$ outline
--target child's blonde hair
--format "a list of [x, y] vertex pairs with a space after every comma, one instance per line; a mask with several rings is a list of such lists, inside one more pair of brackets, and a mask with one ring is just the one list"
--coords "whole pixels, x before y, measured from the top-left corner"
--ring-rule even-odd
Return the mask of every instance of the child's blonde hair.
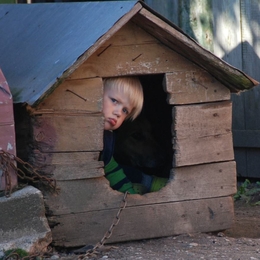
[[108, 78], [104, 79], [104, 88], [111, 88], [115, 89], [119, 92], [120, 92], [124, 95], [128, 96], [130, 102], [133, 107], [132, 112], [127, 115], [126, 119], [134, 120], [141, 112], [143, 104], [143, 91], [142, 86], [138, 77], [128, 77], [124, 76], [126, 77], [120, 77]]

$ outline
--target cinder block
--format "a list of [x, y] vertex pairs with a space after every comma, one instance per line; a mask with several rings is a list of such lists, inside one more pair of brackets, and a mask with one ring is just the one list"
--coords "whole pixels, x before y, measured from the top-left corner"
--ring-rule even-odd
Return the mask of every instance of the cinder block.
[[32, 186], [28, 186], [11, 194], [10, 198], [2, 197], [0, 199], [0, 251], [15, 248], [20, 248], [30, 253], [42, 252], [46, 250], [47, 246], [51, 243], [52, 239], [51, 231], [46, 218], [42, 192]]

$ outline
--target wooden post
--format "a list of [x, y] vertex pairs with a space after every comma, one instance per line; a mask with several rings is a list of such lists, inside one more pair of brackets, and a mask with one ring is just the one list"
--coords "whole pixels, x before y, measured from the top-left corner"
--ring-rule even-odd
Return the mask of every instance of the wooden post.
[[[13, 99], [7, 82], [0, 68], [0, 149], [12, 154], [16, 155], [15, 129], [14, 125], [13, 108]], [[6, 186], [5, 175], [0, 164], [0, 191], [5, 190]], [[9, 172], [11, 184], [11, 189], [17, 185], [17, 175], [13, 169]]]

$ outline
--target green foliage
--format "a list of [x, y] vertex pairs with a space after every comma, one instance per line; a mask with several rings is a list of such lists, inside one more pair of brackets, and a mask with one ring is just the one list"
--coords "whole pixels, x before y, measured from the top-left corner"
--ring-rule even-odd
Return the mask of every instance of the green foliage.
[[234, 196], [234, 199], [237, 200], [243, 200], [247, 203], [249, 203], [255, 205], [260, 205], [260, 182], [252, 183], [247, 179], [238, 187], [237, 192]]
[[26, 252], [26, 251], [22, 249], [17, 248], [15, 249], [10, 249], [6, 251], [4, 251], [4, 256], [0, 257], [0, 260], [13, 259], [19, 259], [30, 255]]

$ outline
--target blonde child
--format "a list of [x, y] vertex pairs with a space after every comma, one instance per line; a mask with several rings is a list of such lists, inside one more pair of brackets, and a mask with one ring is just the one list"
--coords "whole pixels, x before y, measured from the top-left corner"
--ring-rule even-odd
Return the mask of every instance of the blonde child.
[[104, 149], [102, 153], [102, 159], [104, 162], [104, 167], [105, 175], [113, 189], [123, 192], [127, 191], [131, 194], [142, 194], [147, 192], [156, 191], [165, 186], [167, 179], [147, 175], [133, 168], [133, 173], [126, 173], [123, 168], [115, 160], [113, 156], [114, 151], [115, 133], [112, 131], [118, 129], [125, 120], [134, 120], [141, 112], [143, 104], [143, 93], [142, 86], [138, 78], [139, 77], [118, 77], [116, 78], [109, 78], [104, 80], [103, 112], [104, 118]]

